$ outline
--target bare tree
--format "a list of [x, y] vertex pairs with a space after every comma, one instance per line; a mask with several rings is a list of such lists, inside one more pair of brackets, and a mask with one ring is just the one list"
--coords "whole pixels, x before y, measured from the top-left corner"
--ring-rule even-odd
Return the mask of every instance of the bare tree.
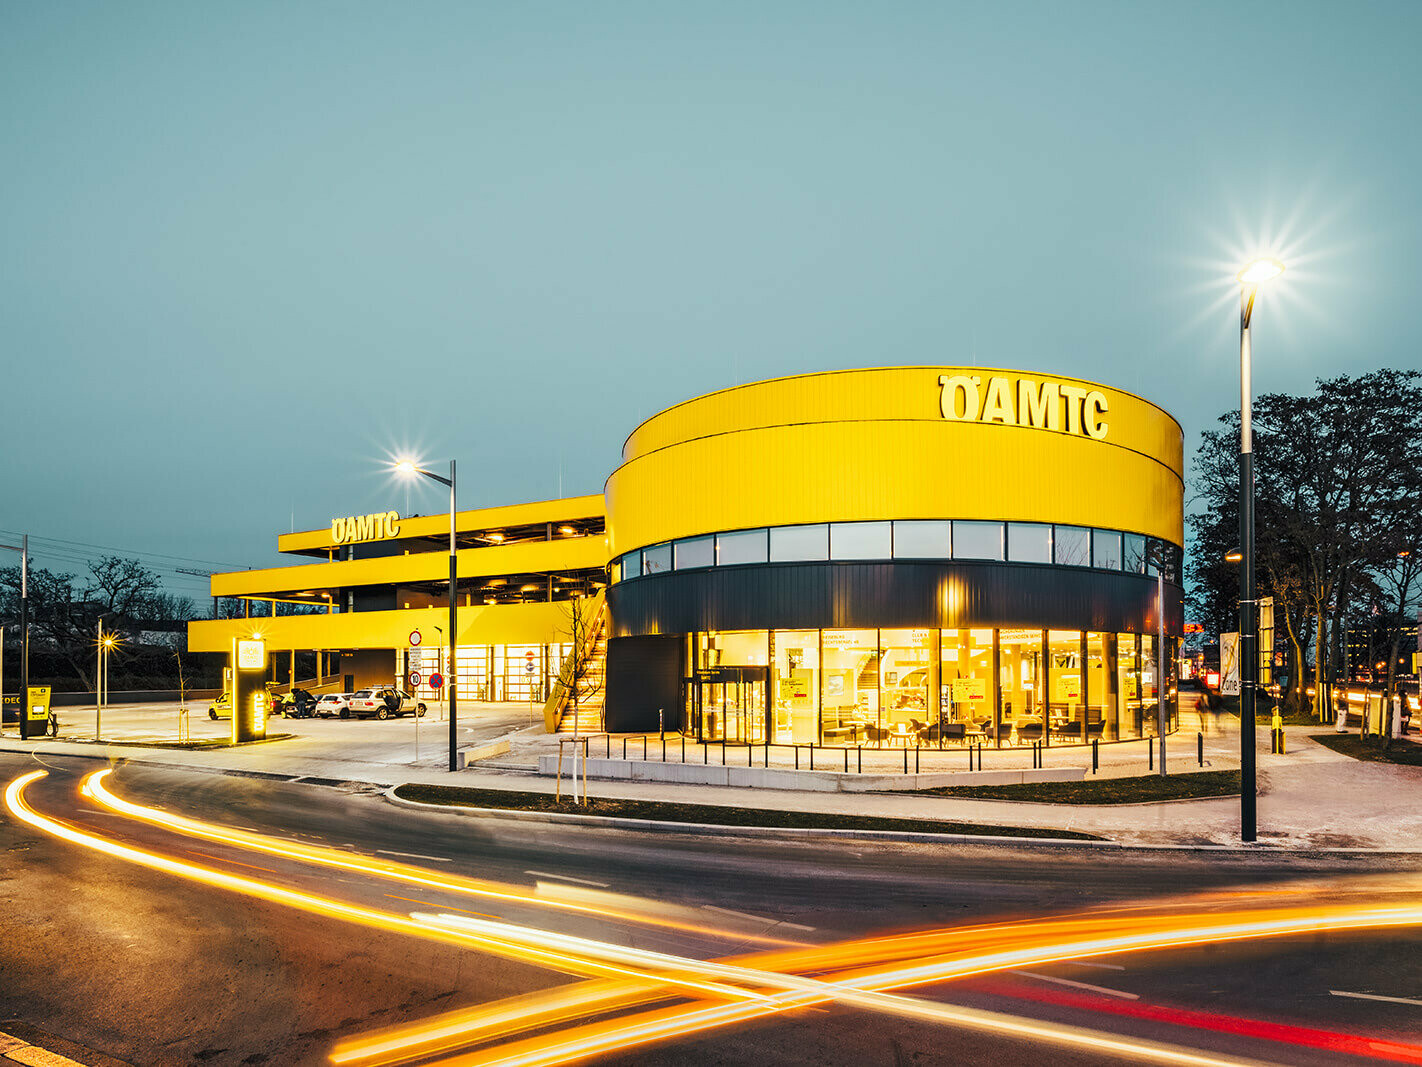
[[560, 635], [566, 637], [571, 647], [560, 673], [560, 684], [564, 684], [572, 708], [575, 737], [579, 730], [579, 707], [582, 700], [601, 691], [604, 680], [603, 671], [597, 670], [596, 642], [601, 623], [600, 602], [588, 597], [576, 596], [564, 603], [564, 624], [560, 629]]

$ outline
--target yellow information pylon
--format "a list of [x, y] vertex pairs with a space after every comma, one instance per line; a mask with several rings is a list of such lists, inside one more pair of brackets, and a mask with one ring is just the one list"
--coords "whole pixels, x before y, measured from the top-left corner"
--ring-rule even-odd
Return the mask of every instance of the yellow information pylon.
[[1275, 754], [1285, 754], [1286, 745], [1285, 734], [1279, 706], [1275, 705], [1273, 709], [1271, 728], [1271, 752]]

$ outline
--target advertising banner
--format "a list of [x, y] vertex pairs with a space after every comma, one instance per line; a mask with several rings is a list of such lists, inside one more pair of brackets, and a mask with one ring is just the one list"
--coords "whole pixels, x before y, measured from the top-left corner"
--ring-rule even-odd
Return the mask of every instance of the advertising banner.
[[1221, 633], [1220, 638], [1221, 672], [1221, 696], [1238, 696], [1241, 691], [1241, 678], [1239, 657], [1240, 641], [1240, 633]]

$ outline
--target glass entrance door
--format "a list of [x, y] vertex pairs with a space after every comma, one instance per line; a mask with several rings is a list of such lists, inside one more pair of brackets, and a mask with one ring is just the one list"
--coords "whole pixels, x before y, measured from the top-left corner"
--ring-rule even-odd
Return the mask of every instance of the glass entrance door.
[[699, 670], [693, 684], [694, 712], [700, 739], [705, 742], [722, 742], [741, 744], [759, 744], [764, 742], [767, 716], [766, 687], [767, 668], [763, 666], [722, 667]]

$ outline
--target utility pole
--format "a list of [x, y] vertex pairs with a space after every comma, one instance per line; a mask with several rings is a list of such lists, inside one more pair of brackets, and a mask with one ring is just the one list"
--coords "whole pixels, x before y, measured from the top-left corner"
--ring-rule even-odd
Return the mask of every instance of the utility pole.
[[28, 535], [24, 534], [20, 546], [8, 545], [0, 545], [0, 548], [19, 552], [21, 556], [21, 606], [20, 617], [21, 671], [19, 732], [21, 739], [29, 739], [28, 698], [29, 665], [28, 658], [29, 614], [27, 577], [28, 571]]

